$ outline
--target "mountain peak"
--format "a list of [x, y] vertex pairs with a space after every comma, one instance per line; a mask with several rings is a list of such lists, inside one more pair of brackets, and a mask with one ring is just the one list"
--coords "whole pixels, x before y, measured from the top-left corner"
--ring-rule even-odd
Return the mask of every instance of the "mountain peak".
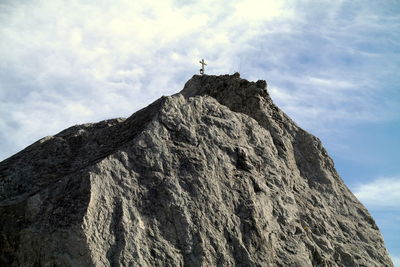
[[274, 104], [267, 92], [265, 81], [250, 82], [235, 75], [195, 75], [185, 85], [180, 93], [160, 99], [126, 119], [115, 119], [92, 124], [74, 126], [56, 135], [42, 139], [0, 164], [0, 266], [265, 266], [393, 266], [378, 228], [367, 210], [353, 195], [336, 172], [333, 162], [318, 139], [298, 126]]
[[267, 96], [267, 84], [265, 80], [260, 80], [256, 82], [251, 82], [245, 79], [240, 78], [240, 74], [237, 72], [232, 75], [227, 74], [215, 76], [216, 75], [194, 75], [185, 85], [183, 89], [180, 93], [186, 97], [189, 97], [197, 95], [209, 95], [215, 97], [222, 95], [226, 96], [234, 94], [241, 94], [239, 95], [247, 94], [260, 95]]

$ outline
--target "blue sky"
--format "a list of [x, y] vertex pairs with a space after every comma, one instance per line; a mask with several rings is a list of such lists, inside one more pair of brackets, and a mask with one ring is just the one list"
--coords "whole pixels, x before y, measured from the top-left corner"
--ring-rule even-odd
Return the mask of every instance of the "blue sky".
[[5, 159], [40, 138], [54, 134], [71, 125], [118, 117], [126, 117], [163, 95], [173, 94], [181, 89], [186, 81], [199, 70], [199, 59], [204, 58], [208, 63], [207, 73], [214, 74], [241, 72], [241, 76], [250, 80], [267, 79], [270, 93], [275, 103], [304, 128], [320, 138], [334, 160], [337, 169], [346, 183], [372, 213], [384, 236], [388, 248], [397, 266], [400, 265], [400, 162], [400, 2], [396, 0], [370, 1], [268, 1], [254, 0], [232, 1], [185, 1], [181, 0], [145, 1], [86, 1], [2, 0], [0, 6], [0, 159]]

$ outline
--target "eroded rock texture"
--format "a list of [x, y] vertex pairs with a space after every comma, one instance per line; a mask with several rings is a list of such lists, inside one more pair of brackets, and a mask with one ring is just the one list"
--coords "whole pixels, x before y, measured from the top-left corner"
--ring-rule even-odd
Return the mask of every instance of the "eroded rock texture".
[[274, 105], [267, 92], [265, 81], [249, 82], [236, 75], [194, 76], [180, 93], [160, 99], [126, 119], [117, 119], [71, 127], [54, 136], [43, 138], [0, 164], [0, 266], [392, 266], [378, 228], [368, 212], [349, 190], [335, 171], [333, 163], [318, 139], [300, 128]]

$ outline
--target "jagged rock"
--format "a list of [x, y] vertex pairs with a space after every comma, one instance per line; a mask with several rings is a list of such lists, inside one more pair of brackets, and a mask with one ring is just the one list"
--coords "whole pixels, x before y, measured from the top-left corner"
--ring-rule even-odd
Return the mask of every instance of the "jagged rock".
[[318, 139], [300, 128], [274, 105], [266, 90], [266, 81], [250, 82], [236, 74], [219, 76], [194, 76], [180, 93], [160, 99], [126, 119], [118, 119], [71, 127], [54, 136], [43, 138], [0, 164], [0, 266], [392, 266], [378, 228], [368, 212], [349, 190], [336, 172], [332, 161]]

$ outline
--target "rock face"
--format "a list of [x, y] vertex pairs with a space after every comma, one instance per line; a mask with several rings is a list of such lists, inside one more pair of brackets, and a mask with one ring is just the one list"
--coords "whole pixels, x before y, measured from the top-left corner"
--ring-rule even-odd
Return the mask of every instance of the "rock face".
[[378, 228], [368, 212], [347, 188], [335, 170], [333, 162], [318, 139], [300, 128], [274, 105], [267, 92], [265, 81], [249, 82], [236, 75], [194, 76], [178, 94], [160, 99], [126, 119], [117, 119], [71, 127], [54, 136], [43, 138], [0, 164], [0, 266], [392, 266]]

